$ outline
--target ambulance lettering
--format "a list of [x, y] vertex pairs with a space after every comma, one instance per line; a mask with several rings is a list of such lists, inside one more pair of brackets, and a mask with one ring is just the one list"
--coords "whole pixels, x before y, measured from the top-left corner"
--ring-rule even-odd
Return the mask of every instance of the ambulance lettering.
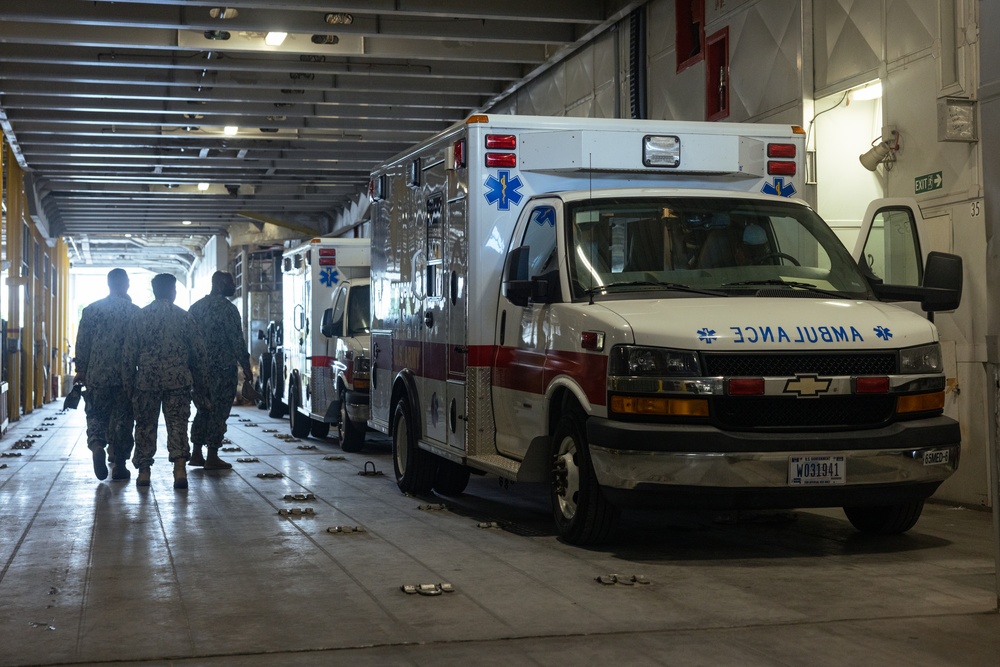
[[828, 343], [851, 343], [864, 342], [864, 338], [860, 331], [853, 326], [834, 325], [830, 326], [776, 326], [731, 326], [732, 338], [732, 343], [750, 345], [768, 343], [809, 344]]

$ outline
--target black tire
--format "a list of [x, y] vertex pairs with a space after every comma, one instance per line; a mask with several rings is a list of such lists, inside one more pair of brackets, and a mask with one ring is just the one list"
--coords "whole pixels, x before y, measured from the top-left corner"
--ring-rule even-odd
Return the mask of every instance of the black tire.
[[347, 413], [346, 393], [342, 388], [339, 393], [340, 403], [340, 408], [339, 421], [337, 426], [339, 442], [343, 451], [351, 453], [361, 451], [364, 446], [364, 441], [367, 428], [366, 424], [358, 424], [352, 421]]
[[321, 439], [325, 439], [329, 434], [331, 428], [329, 423], [318, 421], [314, 419], [310, 419], [310, 433], [314, 438]]
[[302, 414], [298, 408], [298, 399], [295, 385], [290, 385], [289, 400], [289, 417], [290, 431], [293, 437], [300, 438], [304, 438], [308, 437], [311, 429], [311, 418]]
[[414, 424], [404, 399], [397, 403], [393, 416], [391, 432], [394, 469], [398, 488], [404, 493], [425, 494], [431, 490], [435, 477], [438, 458], [418, 447]]
[[446, 459], [440, 459], [432, 488], [436, 493], [447, 496], [457, 496], [462, 494], [468, 485], [471, 472], [468, 467]]
[[597, 481], [585, 435], [585, 418], [581, 412], [570, 410], [562, 415], [553, 434], [551, 445], [553, 468], [551, 487], [552, 511], [558, 533], [567, 542], [577, 545], [597, 544], [607, 539], [617, 524], [620, 517], [620, 510], [606, 499]]
[[258, 362], [258, 375], [254, 382], [254, 387], [257, 394], [257, 399], [256, 403], [258, 408], [265, 410], [269, 409], [269, 388], [271, 356], [268, 352], [260, 355]]
[[882, 535], [892, 535], [904, 533], [913, 527], [921, 515], [925, 500], [921, 499], [885, 506], [843, 507], [844, 511], [852, 525], [861, 532], [869, 534]]
[[283, 360], [281, 355], [277, 354], [272, 357], [270, 378], [268, 383], [269, 387], [270, 397], [268, 415], [273, 418], [282, 418], [286, 413], [286, 406], [283, 400], [282, 368]]

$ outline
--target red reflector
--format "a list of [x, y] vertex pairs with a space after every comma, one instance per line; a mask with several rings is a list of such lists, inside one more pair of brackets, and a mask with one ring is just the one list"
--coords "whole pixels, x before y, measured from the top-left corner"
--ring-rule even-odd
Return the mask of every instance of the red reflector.
[[604, 332], [590, 331], [585, 331], [581, 333], [581, 348], [587, 350], [602, 351], [604, 347]]
[[855, 381], [855, 393], [888, 393], [889, 389], [889, 377], [858, 377]]
[[767, 173], [770, 175], [783, 175], [792, 176], [796, 174], [797, 167], [795, 162], [791, 161], [768, 161], [767, 166]]
[[729, 395], [764, 395], [764, 382], [763, 378], [733, 378], [728, 381], [728, 391]]
[[796, 144], [767, 144], [767, 158], [794, 158], [796, 155]]
[[515, 153], [486, 153], [485, 166], [488, 167], [507, 167], [512, 168], [517, 166], [517, 158]]
[[454, 159], [454, 164], [455, 168], [463, 168], [466, 166], [465, 149], [465, 140], [463, 139], [455, 142], [453, 147]]
[[517, 140], [515, 135], [492, 135], [486, 135], [485, 141], [487, 149], [493, 149], [512, 150], [516, 149]]

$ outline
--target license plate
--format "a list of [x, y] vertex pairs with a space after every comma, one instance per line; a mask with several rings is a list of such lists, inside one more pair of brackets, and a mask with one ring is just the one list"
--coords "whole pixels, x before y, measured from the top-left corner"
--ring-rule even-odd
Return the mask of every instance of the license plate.
[[788, 485], [793, 486], [824, 485], [840, 485], [845, 484], [846, 476], [846, 461], [844, 455], [834, 455], [832, 456], [793, 456], [789, 457]]
[[947, 464], [950, 460], [950, 450], [946, 449], [942, 449], [940, 450], [928, 450], [923, 453], [923, 463], [925, 466]]

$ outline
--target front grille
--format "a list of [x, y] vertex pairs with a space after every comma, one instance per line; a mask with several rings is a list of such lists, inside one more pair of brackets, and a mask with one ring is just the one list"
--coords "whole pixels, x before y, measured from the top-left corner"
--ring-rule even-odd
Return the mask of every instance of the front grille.
[[796, 375], [813, 373], [823, 376], [847, 376], [888, 375], [896, 373], [896, 354], [879, 352], [848, 354], [839, 353], [825, 354], [703, 354], [702, 358], [707, 376], [752, 377], [791, 377]]
[[876, 427], [887, 423], [893, 416], [895, 408], [895, 398], [887, 395], [865, 395], [861, 396], [826, 396], [808, 399], [785, 397], [717, 397], [712, 400], [712, 414], [716, 427], [727, 430], [777, 430], [793, 428], [808, 430], [839, 430]]

